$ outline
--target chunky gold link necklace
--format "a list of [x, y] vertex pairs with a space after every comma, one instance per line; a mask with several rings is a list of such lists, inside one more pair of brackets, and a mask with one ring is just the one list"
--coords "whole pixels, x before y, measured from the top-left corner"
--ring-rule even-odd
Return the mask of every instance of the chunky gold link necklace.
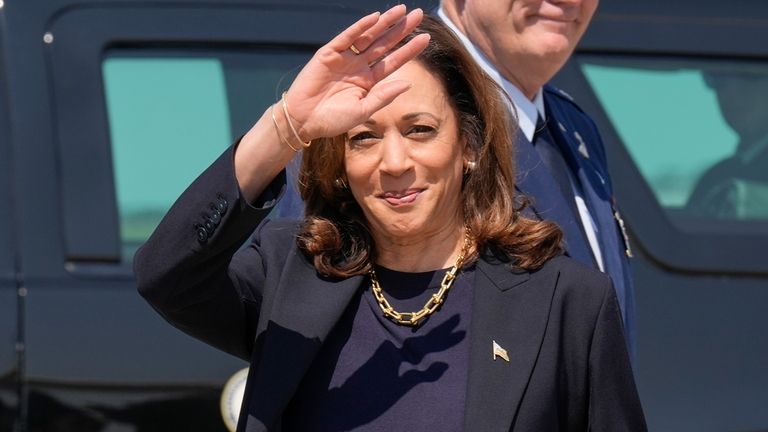
[[455, 264], [444, 276], [441, 282], [439, 291], [432, 295], [421, 310], [413, 312], [399, 312], [395, 310], [384, 296], [374, 269], [370, 270], [371, 285], [373, 294], [380, 308], [385, 316], [394, 322], [398, 324], [410, 326], [417, 326], [421, 320], [434, 313], [444, 301], [445, 297], [457, 275], [458, 272], [469, 251], [471, 243], [471, 232], [468, 227], [465, 230], [464, 243]]

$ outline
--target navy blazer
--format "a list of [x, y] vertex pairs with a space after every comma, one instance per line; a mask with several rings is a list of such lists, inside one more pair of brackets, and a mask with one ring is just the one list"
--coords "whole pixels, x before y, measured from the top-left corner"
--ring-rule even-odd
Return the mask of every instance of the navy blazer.
[[[595, 124], [589, 116], [580, 109], [566, 93], [547, 84], [543, 90], [547, 121], [557, 145], [572, 171], [572, 177], [578, 179], [585, 202], [595, 222], [598, 242], [601, 249], [605, 272], [611, 277], [621, 308], [629, 346], [633, 348], [635, 339], [634, 296], [629, 259], [631, 252], [621, 217], [616, 205], [608, 171], [604, 146]], [[514, 148], [517, 174], [517, 190], [532, 198], [532, 209], [538, 217], [556, 222], [564, 231], [566, 251], [572, 258], [594, 268], [598, 267], [579, 219], [574, 218], [566, 200], [573, 200], [573, 196], [565, 196], [530, 141], [522, 134], [518, 133]]]
[[[357, 290], [367, 288], [364, 277], [330, 278], [319, 275], [308, 258], [296, 246], [297, 221], [263, 221], [284, 187], [284, 174], [276, 178], [253, 206], [242, 199], [234, 175], [233, 152], [231, 148], [200, 176], [175, 203], [145, 245], [136, 253], [135, 268], [140, 293], [172, 324], [195, 337], [251, 363], [238, 432], [280, 431], [282, 415], [319, 349]], [[618, 303], [608, 277], [566, 257], [553, 258], [537, 271], [522, 271], [486, 256], [476, 266], [469, 338], [470, 351], [464, 431], [646, 431], [624, 341]], [[508, 351], [509, 362], [493, 358], [493, 340]], [[239, 247], [259, 224], [255, 234], [247, 248]]]

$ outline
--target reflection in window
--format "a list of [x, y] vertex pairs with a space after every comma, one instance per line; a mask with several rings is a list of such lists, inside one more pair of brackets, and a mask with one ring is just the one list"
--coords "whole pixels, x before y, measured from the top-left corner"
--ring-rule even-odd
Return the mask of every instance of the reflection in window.
[[117, 50], [108, 54], [103, 64], [103, 73], [112, 147], [113, 162], [124, 260], [129, 260], [138, 246], [146, 240], [175, 200], [189, 183], [258, 119], [264, 108], [279, 97], [280, 90], [291, 82], [297, 66], [305, 62], [308, 56], [305, 52], [272, 51], [211, 53]]
[[731, 61], [621, 57], [610, 58], [586, 56], [581, 58], [584, 72], [638, 168], [672, 221], [683, 228], [692, 220], [768, 220], [768, 65]]
[[722, 218], [747, 219], [768, 219], [768, 68], [752, 67], [745, 65], [722, 64], [710, 66], [701, 72], [707, 85], [716, 95], [721, 114], [725, 121], [738, 136], [737, 144], [732, 154], [708, 168], [699, 179], [687, 203], [688, 208], [697, 214]]

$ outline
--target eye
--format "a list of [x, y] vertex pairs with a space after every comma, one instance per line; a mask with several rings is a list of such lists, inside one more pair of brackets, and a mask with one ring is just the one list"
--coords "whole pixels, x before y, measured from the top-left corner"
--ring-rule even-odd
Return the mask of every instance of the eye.
[[430, 135], [436, 132], [436, 130], [434, 127], [426, 125], [414, 125], [408, 130], [408, 134], [425, 135]]
[[366, 142], [372, 140], [376, 139], [376, 136], [370, 131], [363, 131], [355, 133], [350, 135], [349, 140], [352, 143], [357, 144], [361, 144]]

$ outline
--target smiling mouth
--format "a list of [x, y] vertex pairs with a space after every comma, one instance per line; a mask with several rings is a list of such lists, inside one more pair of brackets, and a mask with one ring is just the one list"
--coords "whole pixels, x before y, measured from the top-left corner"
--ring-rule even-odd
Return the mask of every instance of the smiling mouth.
[[541, 21], [555, 23], [562, 25], [570, 25], [576, 22], [576, 20], [572, 18], [568, 17], [558, 16], [546, 16], [538, 15], [537, 18]]
[[540, 21], [556, 23], [563, 24], [568, 24], [574, 21], [572, 20], [571, 20], [559, 17], [550, 17], [538, 15], [537, 18]]
[[422, 191], [422, 189], [409, 189], [405, 191], [391, 192], [386, 192], [379, 195], [379, 198], [384, 199], [388, 203], [393, 206], [398, 206], [407, 204], [411, 203], [415, 201]]

